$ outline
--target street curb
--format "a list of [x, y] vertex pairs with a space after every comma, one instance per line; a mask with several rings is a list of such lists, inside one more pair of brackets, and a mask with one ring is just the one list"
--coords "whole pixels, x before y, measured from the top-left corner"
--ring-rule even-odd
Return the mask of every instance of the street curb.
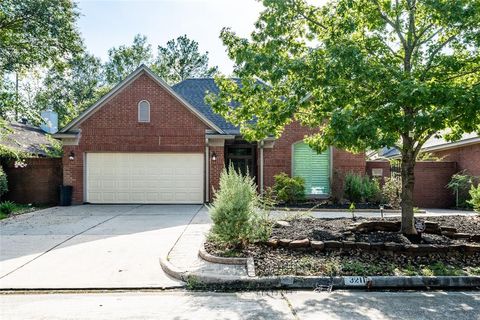
[[345, 277], [303, 276], [271, 276], [267, 277], [229, 276], [214, 274], [194, 272], [179, 269], [164, 259], [160, 258], [160, 263], [163, 270], [171, 276], [179, 280], [184, 281], [194, 280], [197, 285], [201, 285], [206, 287], [211, 286], [228, 287], [228, 289], [320, 289], [324, 288], [329, 290], [334, 289], [429, 289], [452, 288], [480, 288], [480, 276], [440, 276], [436, 277], [418, 276], [375, 276], [365, 277], [365, 285], [350, 285], [345, 282]]
[[199, 257], [206, 261], [213, 263], [225, 264], [230, 265], [243, 265], [247, 264], [247, 258], [239, 258], [221, 257], [212, 255], [208, 253], [204, 247], [203, 243], [199, 250]]

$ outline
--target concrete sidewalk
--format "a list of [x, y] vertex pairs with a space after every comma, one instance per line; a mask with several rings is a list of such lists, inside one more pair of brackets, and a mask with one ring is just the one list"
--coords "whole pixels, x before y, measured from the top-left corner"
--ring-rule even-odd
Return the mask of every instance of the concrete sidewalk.
[[205, 261], [198, 256], [199, 250], [205, 241], [208, 232], [211, 226], [211, 221], [207, 210], [200, 210], [194, 217], [183, 233], [167, 255], [168, 262], [182, 271], [195, 272], [203, 274], [212, 274], [236, 276], [246, 276], [247, 274], [246, 266], [236, 265], [231, 265], [212, 263]]

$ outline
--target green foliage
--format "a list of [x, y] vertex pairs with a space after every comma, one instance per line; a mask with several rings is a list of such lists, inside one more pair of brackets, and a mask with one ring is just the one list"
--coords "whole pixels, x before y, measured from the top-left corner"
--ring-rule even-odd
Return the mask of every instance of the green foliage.
[[475, 177], [468, 175], [466, 169], [460, 172], [453, 175], [450, 181], [446, 186], [449, 189], [451, 189], [456, 199], [456, 207], [460, 208], [461, 207], [468, 207], [469, 203], [468, 201], [469, 197], [469, 192], [470, 188], [474, 183]]
[[267, 240], [270, 229], [266, 214], [257, 207], [260, 201], [256, 191], [257, 189], [253, 179], [249, 176], [245, 176], [235, 171], [232, 165], [228, 170], [224, 169], [221, 174], [220, 179], [220, 188], [215, 194], [214, 200], [209, 209], [213, 224], [211, 231], [210, 238], [213, 241], [228, 245], [241, 247], [253, 241], [262, 240]]
[[467, 202], [472, 205], [475, 211], [480, 212], [480, 183], [479, 183], [476, 188], [472, 185], [470, 190], [469, 193], [471, 197], [471, 200], [468, 200]]
[[9, 201], [5, 201], [1, 203], [0, 204], [0, 213], [1, 213], [5, 215], [10, 215], [15, 210], [16, 206], [14, 202]]
[[58, 113], [59, 119], [59, 127], [63, 127], [80, 114], [85, 109], [91, 105], [110, 89], [104, 84], [102, 65], [100, 59], [86, 52], [82, 52], [61, 63], [58, 64], [49, 69], [43, 82], [43, 88], [35, 95], [35, 105], [38, 113], [46, 109], [51, 109]]
[[62, 142], [56, 139], [55, 139], [50, 135], [46, 135], [47, 140], [49, 141], [49, 145], [40, 145], [41, 149], [45, 152], [48, 157], [55, 158], [59, 158], [63, 156], [63, 146]]
[[277, 199], [281, 202], [291, 204], [297, 203], [301, 202], [305, 200], [305, 182], [303, 178], [299, 177], [289, 177], [287, 174], [283, 172], [274, 176], [275, 183], [274, 184], [273, 189]]
[[75, 2], [68, 0], [51, 0], [47, 1], [29, 0], [1, 0], [0, 6], [0, 76], [3, 71], [17, 71], [37, 65], [44, 65], [79, 50], [80, 36], [75, 24], [79, 15]]
[[8, 193], [8, 183], [7, 176], [2, 167], [0, 165], [0, 200], [3, 194], [4, 195], [7, 191]]
[[382, 189], [382, 196], [385, 203], [394, 209], [399, 209], [401, 200], [401, 193], [402, 187], [400, 178], [392, 177], [390, 178], [386, 178]]
[[0, 160], [12, 160], [21, 161], [28, 157], [29, 155], [30, 154], [24, 152], [5, 145], [0, 144]]
[[351, 202], [367, 202], [378, 203], [380, 200], [380, 196], [381, 194], [379, 182], [375, 179], [371, 179], [367, 176], [363, 176], [355, 173], [350, 172], [345, 175], [344, 190], [344, 194], [346, 198]]
[[111, 85], [115, 85], [124, 79], [142, 64], [151, 65], [152, 59], [152, 52], [151, 45], [147, 43], [147, 37], [137, 34], [134, 38], [132, 46], [127, 46], [123, 45], [117, 48], [112, 48], [108, 50], [109, 59], [105, 66], [105, 74], [107, 83]]
[[[351, 151], [363, 151], [368, 148], [397, 147], [402, 155], [402, 166], [405, 173], [405, 188], [412, 192], [405, 192], [402, 232], [414, 234], [413, 217], [413, 170], [416, 157], [425, 142], [434, 135], [440, 135], [449, 140], [457, 139], [465, 132], [480, 132], [480, 6], [477, 0], [447, 1], [416, 1], [414, 6], [410, 0], [389, 1], [385, 0], [338, 0], [319, 5], [306, 0], [272, 0], [263, 2], [266, 9], [261, 12], [251, 37], [241, 37], [228, 29], [223, 29], [220, 35], [229, 55], [236, 62], [234, 71], [241, 79], [240, 84], [220, 75], [216, 80], [221, 92], [217, 95], [208, 95], [207, 100], [215, 110], [240, 128], [246, 138], [258, 141], [272, 135], [279, 137], [285, 126], [296, 120], [309, 127], [321, 129], [304, 140], [318, 152], [332, 146]], [[258, 77], [269, 85], [259, 83]]]
[[346, 198], [347, 199], [351, 202], [362, 202], [363, 200], [363, 178], [361, 175], [349, 172], [350, 173], [347, 173], [345, 177], [344, 188], [344, 194]]
[[152, 70], [168, 83], [172, 85], [188, 78], [210, 77], [217, 73], [217, 67], [209, 67], [208, 62], [209, 64], [208, 51], [203, 54], [199, 53], [198, 43], [195, 41], [190, 39], [185, 35], [168, 41], [165, 47], [158, 46], [158, 55], [152, 67]]

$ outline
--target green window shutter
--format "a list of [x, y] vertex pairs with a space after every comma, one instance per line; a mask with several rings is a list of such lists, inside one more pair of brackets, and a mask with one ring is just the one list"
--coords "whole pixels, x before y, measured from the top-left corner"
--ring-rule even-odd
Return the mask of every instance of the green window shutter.
[[293, 151], [293, 176], [297, 176], [302, 177], [305, 181], [305, 189], [307, 195], [330, 195], [330, 149], [328, 149], [319, 155], [306, 144], [301, 142], [294, 144]]

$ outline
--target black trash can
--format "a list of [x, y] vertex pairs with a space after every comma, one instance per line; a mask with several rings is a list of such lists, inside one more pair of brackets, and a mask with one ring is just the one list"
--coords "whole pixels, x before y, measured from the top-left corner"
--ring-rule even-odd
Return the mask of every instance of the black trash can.
[[59, 185], [60, 195], [60, 201], [59, 205], [62, 206], [70, 206], [72, 202], [72, 192], [73, 188], [74, 187], [70, 186], [61, 185], [60, 187]]

